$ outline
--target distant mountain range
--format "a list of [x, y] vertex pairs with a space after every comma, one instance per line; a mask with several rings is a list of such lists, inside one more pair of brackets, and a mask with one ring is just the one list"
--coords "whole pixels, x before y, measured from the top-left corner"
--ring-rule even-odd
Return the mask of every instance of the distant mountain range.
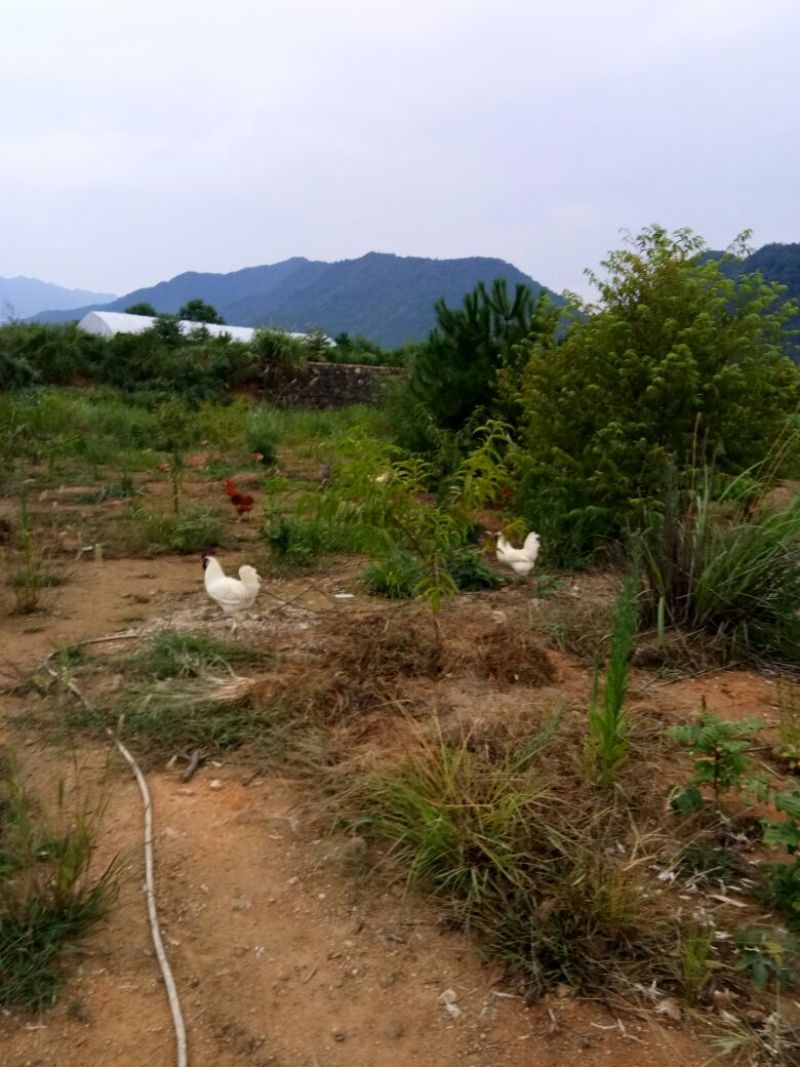
[[33, 278], [20, 276], [12, 278], [0, 278], [0, 322], [12, 318], [26, 319], [45, 309], [71, 309], [90, 303], [105, 303], [116, 298], [114, 293], [100, 293], [78, 289], [69, 289]]
[[[495, 278], [505, 278], [512, 288], [518, 282], [528, 285], [537, 294], [545, 287], [504, 260], [481, 257], [442, 260], [371, 252], [357, 259], [330, 263], [298, 257], [270, 265], [249, 268], [226, 274], [188, 272], [148, 288], [136, 290], [109, 302], [94, 302], [66, 311], [54, 309], [35, 315], [36, 322], [61, 322], [82, 317], [87, 311], [99, 309], [121, 311], [132, 304], [148, 301], [158, 312], [173, 314], [188, 300], [197, 297], [213, 305], [230, 324], [247, 326], [270, 325], [296, 331], [319, 328], [331, 336], [342, 332], [364, 335], [388, 348], [426, 337], [435, 324], [434, 303], [439, 297], [456, 306], [480, 280], [489, 285]], [[550, 293], [558, 303], [563, 298]]]
[[[271, 325], [301, 332], [319, 328], [331, 336], [343, 332], [364, 335], [388, 348], [426, 337], [435, 324], [434, 303], [439, 297], [456, 306], [480, 280], [488, 285], [496, 278], [505, 278], [511, 286], [521, 281], [537, 294], [544, 289], [559, 304], [563, 299], [512, 265], [500, 259], [480, 257], [442, 260], [371, 252], [359, 258], [331, 263], [296, 257], [275, 264], [253, 267], [225, 274], [188, 272], [112, 300], [108, 294], [87, 294], [77, 290], [66, 290], [30, 279], [0, 280], [0, 313], [3, 299], [8, 299], [19, 317], [30, 315], [40, 322], [60, 322], [81, 318], [88, 310], [123, 310], [134, 303], [149, 302], [160, 312], [174, 314], [185, 301], [198, 297], [215, 306], [231, 325]], [[759, 271], [767, 278], [787, 285], [788, 295], [800, 301], [800, 244], [768, 244], [741, 260], [728, 260], [722, 268], [728, 274]], [[27, 311], [18, 285], [10, 297], [6, 286], [22, 283], [52, 294], [46, 311]], [[800, 314], [791, 325], [800, 328]]]
[[[800, 302], [800, 243], [773, 243], [764, 246], [741, 260], [731, 260], [723, 264], [722, 269], [729, 277], [739, 274], [760, 272], [768, 281], [779, 282], [787, 287], [786, 297]], [[800, 329], [800, 312], [788, 324], [791, 328]]]

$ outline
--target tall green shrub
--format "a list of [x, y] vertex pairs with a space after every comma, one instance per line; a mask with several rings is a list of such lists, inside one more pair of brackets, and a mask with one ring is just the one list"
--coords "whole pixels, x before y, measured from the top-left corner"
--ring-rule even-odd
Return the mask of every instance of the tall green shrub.
[[579, 317], [561, 345], [546, 337], [520, 345], [528, 363], [522, 374], [520, 401], [524, 410], [519, 499], [522, 511], [533, 524], [546, 519], [548, 540], [556, 555], [585, 556], [609, 539], [618, 538], [627, 524], [640, 522], [645, 509], [658, 507], [667, 471], [676, 466], [679, 472], [712, 458], [720, 471], [736, 473], [764, 459], [787, 428], [800, 398], [800, 377], [790, 358], [794, 339], [784, 326], [796, 307], [781, 300], [785, 287], [765, 282], [761, 275], [726, 277], [717, 258], [710, 257], [701, 239], [682, 229], [672, 234], [651, 225], [603, 263], [605, 278], [589, 275], [600, 293], [597, 304], [576, 304]]
[[482, 282], [465, 297], [462, 308], [449, 308], [443, 299], [435, 304], [437, 326], [426, 345], [420, 348], [413, 360], [409, 388], [412, 398], [425, 406], [439, 427], [458, 431], [478, 407], [492, 408], [498, 370], [516, 363], [515, 345], [531, 335], [551, 340], [558, 314], [544, 294], [536, 298], [526, 285], [518, 284], [512, 297], [504, 279], [496, 279], [489, 290]]

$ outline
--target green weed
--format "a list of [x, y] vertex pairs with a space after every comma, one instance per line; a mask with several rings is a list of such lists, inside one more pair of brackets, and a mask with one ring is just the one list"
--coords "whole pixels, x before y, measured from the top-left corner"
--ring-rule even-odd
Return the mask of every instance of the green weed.
[[251, 757], [269, 764], [291, 762], [299, 768], [312, 764], [318, 774], [324, 742], [315, 709], [314, 694], [299, 683], [290, 691], [284, 687], [272, 697], [260, 698], [247, 680], [226, 678], [204, 671], [195, 677], [190, 673], [181, 678], [171, 675], [154, 685], [133, 686], [118, 703], [88, 708], [72, 703], [65, 713], [66, 725], [103, 737], [108, 728], [116, 730], [122, 723], [122, 734], [134, 743], [141, 762], [158, 766], [174, 755], [200, 748], [208, 755], [242, 749]]
[[324, 556], [339, 552], [357, 552], [363, 549], [366, 538], [364, 530], [357, 525], [339, 521], [335, 516], [295, 515], [276, 510], [266, 512], [261, 536], [271, 549], [273, 556], [277, 561], [295, 566], [307, 567], [317, 565]]
[[779, 679], [777, 685], [777, 696], [779, 720], [778, 727], [779, 748], [777, 754], [790, 770], [800, 773], [800, 687], [794, 682], [784, 679]]
[[712, 969], [710, 965], [712, 949], [714, 942], [714, 925], [693, 921], [684, 925], [680, 930], [679, 952], [681, 989], [686, 997], [692, 1002], [698, 1001], [712, 977]]
[[613, 616], [609, 657], [604, 680], [602, 708], [598, 703], [599, 674], [595, 672], [593, 699], [588, 712], [589, 732], [587, 746], [592, 775], [597, 783], [606, 789], [613, 785], [627, 757], [629, 734], [629, 720], [624, 708], [630, 669], [630, 657], [638, 623], [637, 589], [635, 579], [629, 578], [624, 585]]
[[409, 873], [409, 880], [444, 896], [465, 919], [489, 902], [497, 906], [525, 884], [522, 873], [527, 860], [521, 847], [526, 825], [537, 824], [545, 787], [531, 775], [488, 764], [465, 746], [453, 749], [443, 744], [396, 772], [373, 776], [363, 783], [363, 808], [375, 814], [364, 816], [364, 823], [393, 844], [393, 851]]
[[788, 791], [776, 789], [757, 781], [754, 786], [759, 801], [772, 803], [777, 812], [786, 817], [781, 821], [769, 818], [762, 819], [763, 840], [766, 844], [784, 848], [790, 862], [766, 863], [761, 865], [762, 871], [766, 876], [765, 898], [786, 916], [789, 924], [794, 928], [800, 928], [800, 786]]
[[379, 595], [392, 599], [409, 599], [413, 597], [418, 586], [423, 577], [423, 570], [417, 558], [413, 554], [399, 550], [388, 552], [385, 558], [368, 564], [361, 573], [361, 580], [368, 592], [374, 595]]
[[434, 613], [440, 609], [443, 599], [458, 592], [460, 582], [464, 588], [485, 587], [495, 583], [494, 576], [471, 544], [476, 534], [474, 511], [492, 500], [507, 479], [502, 454], [509, 438], [506, 425], [493, 420], [475, 431], [473, 447], [446, 487], [440, 487], [439, 498], [432, 498], [433, 471], [430, 464], [362, 432], [354, 432], [338, 443], [338, 460], [332, 472], [332, 485], [313, 500], [317, 518], [331, 521], [357, 534], [360, 548], [393, 563], [398, 553], [418, 559], [420, 576], [413, 592], [426, 600]]
[[31, 614], [44, 608], [44, 593], [48, 589], [62, 584], [63, 578], [54, 570], [50, 556], [36, 533], [24, 497], [20, 503], [18, 536], [19, 546], [7, 580], [12, 589], [15, 601], [15, 611], [19, 614]]
[[117, 874], [114, 864], [99, 876], [89, 873], [96, 815], [86, 807], [67, 812], [62, 794], [59, 790], [59, 827], [52, 827], [20, 781], [7, 755], [0, 758], [0, 1004], [21, 1006], [37, 1011], [52, 1005], [65, 973], [65, 958], [70, 945], [104, 914], [116, 890]]
[[772, 985], [777, 991], [792, 986], [800, 977], [800, 942], [789, 933], [767, 928], [748, 928], [737, 933], [736, 942], [740, 956], [738, 967], [749, 974], [757, 989], [763, 990]]
[[[407, 599], [417, 595], [425, 578], [424, 564], [412, 553], [398, 548], [390, 548], [383, 557], [370, 564], [362, 570], [361, 579], [369, 593], [393, 599]], [[471, 546], [467, 545], [455, 549], [441, 561], [457, 590], [472, 591], [489, 588], [495, 588], [503, 583], [503, 579], [488, 564], [483, 554]]]
[[702, 788], [710, 786], [713, 792], [715, 804], [719, 805], [723, 793], [743, 786], [752, 769], [749, 751], [752, 746], [754, 732], [764, 728], [764, 724], [755, 718], [733, 722], [723, 720], [703, 708], [699, 714], [697, 722], [673, 727], [668, 733], [671, 738], [688, 748], [694, 758], [694, 772], [687, 788], [676, 792], [671, 799], [674, 810], [685, 814], [698, 808], [703, 804]]
[[[553, 745], [530, 742], [524, 749], [493, 758], [471, 748], [467, 738], [461, 745], [431, 742], [419, 755], [397, 768], [351, 781], [340, 796], [345, 815], [359, 831], [386, 843], [412, 883], [434, 894], [443, 902], [454, 921], [478, 934], [488, 954], [503, 960], [537, 991], [542, 992], [553, 982], [566, 981], [582, 989], [607, 990], [615, 975], [651, 974], [671, 966], [669, 933], [663, 918], [643, 900], [636, 863], [625, 862], [610, 844], [616, 821], [611, 810], [596, 810], [563, 769], [546, 779], [545, 775]], [[545, 725], [546, 742], [553, 739]]]

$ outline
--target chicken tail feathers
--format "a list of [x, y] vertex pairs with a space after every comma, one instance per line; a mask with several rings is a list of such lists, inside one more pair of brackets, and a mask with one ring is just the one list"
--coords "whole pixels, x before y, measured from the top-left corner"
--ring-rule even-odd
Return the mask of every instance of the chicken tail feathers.
[[247, 588], [259, 590], [261, 582], [260, 577], [254, 567], [244, 564], [239, 569], [239, 575], [240, 579]]
[[540, 539], [538, 534], [534, 532], [530, 532], [525, 539], [524, 544], [524, 552], [535, 561], [540, 547]]

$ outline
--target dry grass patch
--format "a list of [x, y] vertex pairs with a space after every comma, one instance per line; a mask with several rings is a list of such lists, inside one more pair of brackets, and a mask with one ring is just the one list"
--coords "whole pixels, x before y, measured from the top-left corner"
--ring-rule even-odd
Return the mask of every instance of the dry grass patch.
[[326, 667], [344, 675], [353, 686], [378, 682], [387, 683], [397, 679], [414, 677], [437, 678], [441, 673], [444, 662], [444, 642], [436, 620], [427, 610], [416, 605], [349, 616], [338, 616], [323, 624], [317, 631], [322, 649], [321, 658]]
[[532, 687], [546, 685], [556, 680], [557, 672], [545, 649], [524, 618], [508, 620], [504, 612], [500, 621], [475, 614], [474, 605], [454, 605], [434, 617], [424, 606], [416, 605], [335, 619], [319, 631], [323, 663], [344, 677], [348, 687], [370, 688], [379, 685], [384, 695], [387, 686], [403, 679], [423, 678], [432, 680], [469, 674], [488, 679], [501, 685], [520, 684]]
[[598, 655], [603, 659], [608, 650], [614, 601], [612, 596], [556, 597], [538, 602], [530, 620], [531, 627], [546, 643], [559, 651], [590, 660]]
[[492, 680], [496, 685], [503, 687], [514, 684], [536, 687], [548, 685], [556, 680], [557, 671], [546, 650], [537, 637], [527, 629], [514, 629], [509, 625], [489, 625], [473, 637], [477, 650], [476, 667], [480, 675]]

